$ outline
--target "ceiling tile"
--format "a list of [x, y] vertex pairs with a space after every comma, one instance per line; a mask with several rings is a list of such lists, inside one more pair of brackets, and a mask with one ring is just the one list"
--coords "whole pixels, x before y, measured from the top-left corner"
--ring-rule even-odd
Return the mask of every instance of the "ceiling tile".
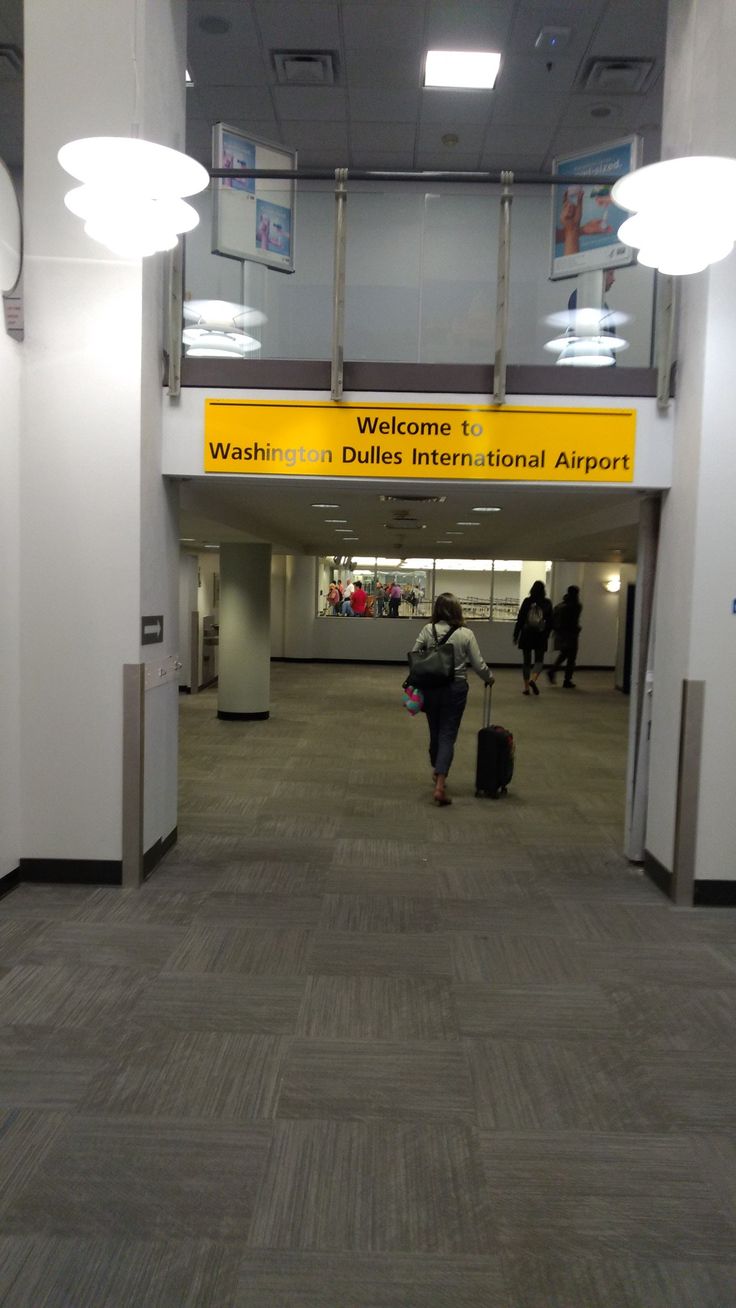
[[277, 112], [281, 119], [329, 122], [345, 120], [347, 115], [347, 105], [345, 91], [340, 87], [321, 88], [303, 87], [274, 87], [273, 94]]
[[421, 117], [423, 123], [441, 124], [445, 122], [475, 124], [484, 124], [488, 122], [494, 106], [494, 91], [463, 90], [458, 91], [435, 88], [423, 90], [421, 98]]
[[352, 168], [361, 169], [372, 169], [394, 171], [404, 171], [413, 167], [412, 158], [407, 159], [407, 151], [398, 152], [384, 151], [379, 146], [373, 147], [369, 145], [360, 149], [352, 148], [351, 153]]
[[255, 118], [274, 118], [273, 106], [269, 89], [240, 86], [212, 86], [194, 90], [197, 94], [202, 116], [214, 121], [228, 121]]
[[418, 152], [416, 167], [422, 170], [455, 172], [462, 171], [476, 171], [479, 166], [479, 152], [464, 152], [450, 151], [446, 149], [439, 151], [426, 150]]
[[600, 14], [607, 0], [586, 0], [585, 4], [541, 5], [522, 3], [517, 8], [508, 49], [508, 54], [535, 55], [545, 62], [545, 57], [535, 50], [535, 41], [542, 27], [565, 27], [570, 29], [569, 43], [560, 54], [555, 55], [553, 62], [572, 62], [577, 64], [589, 45]]
[[419, 112], [420, 95], [419, 91], [395, 91], [383, 90], [378, 95], [375, 91], [360, 89], [351, 90], [348, 95], [350, 117], [353, 122], [370, 122], [415, 121]]
[[345, 166], [347, 162], [348, 146], [348, 131], [346, 123], [315, 121], [291, 120], [282, 122], [282, 132], [283, 140], [300, 151], [300, 164], [302, 151], [308, 150], [313, 151], [318, 150], [322, 156], [327, 149], [339, 153], [334, 166]]
[[485, 149], [497, 152], [525, 154], [545, 153], [555, 128], [555, 123], [542, 120], [535, 125], [527, 128], [516, 127], [509, 125], [497, 124], [493, 119], [486, 133]]
[[515, 0], [498, 0], [494, 3], [479, 3], [466, 0], [430, 0], [428, 28], [428, 48], [503, 50], [506, 40]]
[[561, 114], [569, 96], [574, 79], [573, 70], [554, 67], [549, 74], [536, 58], [512, 56], [502, 62], [500, 74], [494, 94], [493, 122], [509, 121], [519, 124], [536, 124], [540, 116], [553, 121]]
[[385, 151], [400, 151], [409, 152], [413, 151], [416, 132], [416, 123], [382, 123], [352, 123], [350, 137], [353, 148], [358, 150], [374, 148]]
[[[268, 71], [260, 53], [257, 29], [247, 6], [236, 0], [195, 0], [189, 5], [188, 18], [187, 58], [197, 83], [222, 84], [265, 84]], [[208, 17], [222, 18], [231, 25], [225, 34], [207, 34], [200, 29], [198, 21]]]
[[[432, 124], [421, 123], [419, 132], [418, 145], [420, 150], [445, 151], [448, 157], [455, 153], [477, 151], [483, 148], [485, 136], [485, 129], [484, 125], [455, 123], [452, 119], [442, 124]], [[458, 144], [453, 147], [442, 146], [441, 137], [447, 133], [452, 133], [458, 136]]]
[[255, 9], [258, 26], [266, 49], [300, 49], [339, 48], [340, 36], [338, 17], [338, 6], [335, 0], [256, 0]]
[[383, 88], [420, 90], [423, 74], [423, 54], [418, 48], [414, 51], [383, 46], [375, 46], [369, 50], [346, 49], [344, 61], [346, 85], [352, 90], [356, 88], [370, 89], [378, 94]]
[[667, 15], [667, 6], [660, 0], [615, 0], [615, 3], [609, 3], [595, 34], [589, 53], [607, 56], [653, 56], [663, 61], [665, 54]]
[[393, 47], [411, 45], [421, 47], [423, 39], [425, 8], [425, 0], [401, 0], [400, 5], [394, 0], [380, 0], [367, 4], [360, 0], [356, 3], [346, 0], [342, 7], [345, 47], [364, 47], [373, 48], [377, 42]]
[[499, 171], [505, 169], [509, 169], [519, 173], [533, 173], [543, 169], [545, 155], [545, 151], [535, 154], [523, 154], [515, 150], [510, 151], [500, 148], [503, 142], [492, 142], [481, 155], [481, 167], [490, 171]]

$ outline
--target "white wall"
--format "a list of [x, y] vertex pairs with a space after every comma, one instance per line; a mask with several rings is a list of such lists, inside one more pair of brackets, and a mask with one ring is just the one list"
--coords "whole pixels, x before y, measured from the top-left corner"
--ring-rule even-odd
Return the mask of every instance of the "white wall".
[[0, 878], [17, 868], [21, 852], [20, 791], [19, 770], [20, 742], [19, 698], [20, 694], [19, 461], [21, 430], [20, 418], [22, 346], [8, 336], [0, 319], [0, 394], [2, 398], [2, 420], [0, 424], [0, 556], [3, 562], [2, 599], [3, 652], [0, 661]]
[[182, 552], [179, 561], [179, 656], [182, 665], [179, 680], [179, 686], [191, 688], [192, 670], [191, 614], [197, 610], [197, 579], [198, 563], [196, 554]]
[[[315, 588], [321, 561], [311, 556], [287, 555], [285, 566], [286, 621], [283, 644], [279, 645], [272, 632], [272, 656], [299, 659], [346, 659], [364, 661], [403, 661], [427, 618], [375, 619], [315, 617]], [[581, 586], [581, 601], [585, 606], [581, 641], [580, 664], [612, 669], [616, 658], [618, 623], [618, 596], [607, 594], [602, 581], [612, 573], [610, 565], [585, 564], [576, 566]], [[512, 625], [505, 622], [469, 621], [468, 626], [475, 631], [484, 656], [489, 663], [513, 665], [519, 660], [511, 639]], [[272, 580], [272, 611], [276, 591]], [[464, 573], [457, 577], [485, 575]], [[280, 577], [276, 585], [283, 586]]]

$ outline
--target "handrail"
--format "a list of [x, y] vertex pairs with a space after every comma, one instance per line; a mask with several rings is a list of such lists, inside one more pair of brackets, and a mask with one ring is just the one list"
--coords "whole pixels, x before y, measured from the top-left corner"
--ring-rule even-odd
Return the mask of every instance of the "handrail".
[[[360, 181], [456, 183], [463, 182], [493, 184], [502, 184], [506, 170], [496, 171], [451, 172], [410, 170], [397, 171], [383, 170], [356, 170], [344, 168], [340, 170], [345, 180]], [[212, 179], [227, 179], [250, 178], [259, 179], [328, 180], [334, 183], [337, 170], [324, 168], [266, 169], [247, 168], [239, 169], [209, 168], [209, 174]], [[611, 185], [611, 177], [593, 174], [514, 173], [514, 185]]]

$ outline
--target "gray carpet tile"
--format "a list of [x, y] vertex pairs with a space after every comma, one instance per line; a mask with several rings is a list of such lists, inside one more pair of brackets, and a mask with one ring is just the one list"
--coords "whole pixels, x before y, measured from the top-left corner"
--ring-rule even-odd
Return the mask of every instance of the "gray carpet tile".
[[113, 1114], [186, 1120], [193, 1119], [246, 1122], [272, 1119], [277, 1103], [282, 1062], [289, 1043], [286, 1038], [272, 1035], [208, 1032], [162, 1034], [156, 1027], [148, 1031], [128, 1030], [114, 1056], [110, 1057], [92, 1080], [83, 1099], [83, 1111], [102, 1115]]
[[[65, 1123], [66, 1119], [63, 1113], [42, 1112], [18, 1108], [0, 1109], [0, 1213], [15, 1197], [19, 1189], [31, 1179]], [[0, 1275], [0, 1294], [3, 1281]]]
[[239, 924], [245, 927], [315, 927], [319, 924], [323, 902], [320, 896], [308, 895], [228, 893], [215, 891], [207, 897], [198, 915], [198, 920], [202, 922], [217, 922], [225, 924]]
[[514, 1308], [733, 1308], [736, 1279], [736, 1262], [723, 1261], [720, 1265], [691, 1263], [646, 1256], [636, 1259], [620, 1249], [612, 1257], [572, 1256], [567, 1250], [557, 1256], [532, 1251], [521, 1253], [515, 1250], [502, 1256], [510, 1291], [509, 1303]]
[[320, 926], [323, 931], [372, 933], [403, 932], [433, 932], [440, 927], [439, 915], [436, 905], [424, 898], [413, 899], [398, 893], [394, 895], [364, 894], [328, 894], [324, 896]]
[[237, 1245], [195, 1238], [174, 1240], [95, 1239], [35, 1236], [0, 1236], [0, 1285], [4, 1286], [8, 1308], [190, 1308], [227, 1308], [242, 1302], [238, 1288], [240, 1256]]
[[433, 933], [373, 933], [362, 935], [356, 932], [316, 931], [313, 936], [309, 964], [309, 971], [316, 974], [352, 974], [395, 976], [418, 976], [422, 975], [448, 977], [452, 974], [449, 936]]
[[303, 1037], [343, 1040], [450, 1040], [459, 1038], [458, 1018], [449, 981], [429, 977], [343, 976], [320, 976], [309, 977], [299, 1016], [297, 1031]]
[[179, 946], [167, 959], [167, 970], [200, 973], [208, 972], [296, 977], [307, 973], [313, 932], [303, 928], [251, 928], [199, 923], [187, 933]]
[[112, 968], [123, 967], [158, 970], [184, 936], [185, 928], [180, 926], [152, 926], [145, 923], [112, 923], [63, 922], [47, 928], [34, 948], [27, 953], [28, 963], [46, 964], [63, 962], [72, 965], [89, 965]]
[[280, 1249], [246, 1255], [240, 1265], [238, 1292], [233, 1308], [338, 1308], [486, 1308], [497, 1304], [510, 1308], [509, 1290], [504, 1276], [500, 1257], [464, 1255], [434, 1255], [294, 1252]]
[[201, 1031], [288, 1034], [294, 1032], [307, 980], [270, 976], [196, 975], [180, 972], [160, 974], [150, 980], [143, 993], [129, 1011], [129, 1022], [147, 1029], [197, 1032]]
[[456, 984], [453, 989], [460, 1031], [465, 1036], [512, 1038], [522, 1030], [528, 1039], [604, 1040], [620, 1036], [622, 1025], [615, 1004], [609, 1000], [602, 988], [593, 984], [532, 986], [511, 988], [499, 986], [492, 989], [484, 984]]
[[119, 1117], [75, 1117], [69, 1123], [34, 1175], [0, 1218], [0, 1234], [41, 1233], [57, 1235], [145, 1238], [243, 1239], [252, 1219], [254, 1201], [272, 1138], [268, 1127], [255, 1125], [239, 1126], [209, 1122]]
[[0, 982], [0, 1013], [9, 1024], [61, 1027], [88, 1026], [92, 1028], [117, 1018], [134, 1004], [144, 985], [144, 977], [131, 969], [59, 964], [42, 966], [29, 964], [13, 968]]
[[69, 1111], [80, 1103], [95, 1075], [105, 1066], [109, 1051], [104, 1040], [85, 1031], [62, 1029], [55, 1032], [45, 1027], [20, 1025], [0, 1027], [0, 1108], [32, 1108], [53, 1111]]
[[285, 1053], [277, 1112], [279, 1118], [326, 1118], [330, 1120], [381, 1118], [391, 1120], [475, 1121], [475, 1112], [470, 1072], [463, 1048], [457, 1043], [434, 1042], [427, 1044], [415, 1041], [410, 1045], [389, 1042], [308, 1040], [296, 1039]]
[[284, 1122], [276, 1124], [274, 1140], [248, 1240], [250, 1246], [299, 1249], [490, 1254], [497, 1251], [490, 1231], [488, 1198], [476, 1137], [465, 1125], [403, 1125], [357, 1122]]

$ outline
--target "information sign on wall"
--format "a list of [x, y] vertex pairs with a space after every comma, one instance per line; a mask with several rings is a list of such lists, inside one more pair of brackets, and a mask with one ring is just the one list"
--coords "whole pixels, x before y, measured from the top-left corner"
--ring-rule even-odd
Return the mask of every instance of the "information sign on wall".
[[611, 202], [611, 189], [618, 178], [638, 168], [640, 137], [633, 136], [605, 146], [559, 157], [553, 161], [553, 171], [560, 175], [610, 177], [610, 184], [598, 182], [587, 185], [578, 182], [569, 186], [556, 185], [552, 187], [552, 258], [550, 275], [552, 279], [574, 276], [584, 272], [619, 267], [635, 262], [635, 251], [618, 241], [618, 229], [629, 214]]
[[628, 483], [634, 479], [636, 413], [634, 409], [475, 406], [266, 401], [214, 398], [205, 400], [204, 472], [259, 476], [296, 476], [527, 482]]
[[[245, 177], [216, 179], [213, 183], [213, 252], [237, 259], [258, 262], [285, 272], [294, 272], [295, 183], [293, 179], [258, 179]], [[213, 125], [212, 157], [214, 168], [295, 169], [297, 165], [296, 153], [261, 141], [223, 123]]]

